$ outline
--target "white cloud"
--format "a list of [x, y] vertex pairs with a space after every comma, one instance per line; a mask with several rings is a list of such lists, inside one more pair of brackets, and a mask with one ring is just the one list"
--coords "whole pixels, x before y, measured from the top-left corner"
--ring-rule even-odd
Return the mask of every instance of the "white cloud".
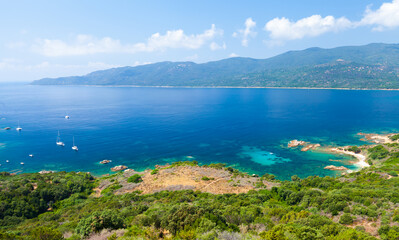
[[121, 51], [122, 46], [119, 40], [115, 40], [111, 38], [107, 37], [100, 39], [94, 37], [89, 35], [77, 35], [75, 40], [71, 43], [67, 43], [61, 40], [53, 39], [55, 40], [48, 39], [38, 40], [36, 45], [32, 46], [33, 51], [45, 56], [53, 57], [62, 56], [70, 56], [85, 55], [99, 53], [108, 53]]
[[378, 26], [372, 29], [375, 30], [379, 30], [381, 31], [387, 28], [393, 28], [399, 26], [399, 0], [394, 0], [390, 3], [383, 3], [378, 9], [374, 11], [369, 7], [368, 6], [366, 10], [364, 16], [360, 22], [360, 25], [376, 25]]
[[223, 49], [224, 51], [227, 47], [225, 42], [224, 41], [222, 45], [217, 44], [216, 42], [212, 42], [210, 45], [210, 49], [213, 51]]
[[[63, 64], [51, 63], [47, 61], [42, 62], [37, 64], [27, 64], [20, 60], [14, 59], [2, 59], [0, 62], [0, 70], [22, 71], [30, 71], [44, 69], [72, 69], [76, 70], [85, 69], [91, 69], [92, 71], [112, 68], [121, 67], [121, 65], [109, 64], [101, 62], [89, 62], [84, 65], [77, 65]], [[141, 63], [137, 61], [132, 66], [147, 64], [145, 63]]]
[[233, 35], [233, 37], [242, 37], [242, 46], [248, 47], [249, 38], [252, 37], [252, 38], [256, 36], [257, 33], [254, 31], [253, 30], [256, 26], [256, 22], [251, 19], [253, 18], [247, 18], [245, 22], [245, 29], [239, 29], [238, 32], [234, 32]]
[[176, 48], [197, 49], [203, 46], [207, 42], [215, 38], [215, 37], [223, 35], [223, 31], [216, 28], [214, 24], [212, 24], [211, 28], [207, 30], [200, 34], [194, 35], [187, 35], [181, 30], [168, 31], [164, 36], [159, 33], [155, 33], [148, 39], [146, 43], [138, 43], [134, 45], [132, 51], [145, 51], [150, 52], [158, 50], [164, 50], [168, 48]]
[[288, 40], [301, 39], [305, 37], [314, 37], [329, 32], [336, 32], [352, 27], [353, 23], [344, 17], [338, 18], [331, 16], [322, 17], [319, 15], [313, 15], [309, 17], [303, 18], [295, 22], [283, 17], [284, 18], [275, 18], [267, 22], [264, 29], [270, 33], [269, 35], [272, 40], [283, 41]]
[[168, 31], [163, 35], [156, 33], [149, 37], [146, 42], [131, 44], [123, 44], [118, 40], [107, 37], [99, 39], [89, 35], [78, 35], [71, 44], [61, 40], [44, 39], [38, 40], [37, 44], [32, 46], [32, 50], [42, 55], [51, 57], [64, 56], [71, 56], [86, 55], [100, 53], [128, 53], [145, 52], [162, 51], [170, 48], [197, 49], [201, 47], [208, 42], [214, 39], [215, 37], [223, 35], [223, 31], [216, 28], [214, 24], [213, 24], [210, 29], [205, 30], [203, 33], [186, 35], [182, 29], [176, 30]]
[[232, 58], [233, 57], [238, 57], [240, 55], [233, 53], [232, 53], [228, 56]]

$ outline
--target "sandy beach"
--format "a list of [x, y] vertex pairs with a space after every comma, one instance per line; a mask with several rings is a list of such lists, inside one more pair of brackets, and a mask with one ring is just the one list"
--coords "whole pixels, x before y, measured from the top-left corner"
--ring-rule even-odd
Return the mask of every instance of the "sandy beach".
[[370, 166], [366, 161], [366, 156], [362, 154], [358, 153], [356, 153], [342, 149], [336, 148], [329, 148], [328, 150], [331, 152], [336, 153], [348, 155], [350, 155], [358, 159], [358, 162], [354, 164], [356, 166], [360, 168], [368, 167]]

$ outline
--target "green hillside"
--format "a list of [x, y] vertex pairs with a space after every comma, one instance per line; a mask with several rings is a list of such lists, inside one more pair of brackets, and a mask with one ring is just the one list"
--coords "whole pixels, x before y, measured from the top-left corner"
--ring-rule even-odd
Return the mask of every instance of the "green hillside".
[[365, 46], [351, 47], [341, 47], [330, 49], [312, 48], [300, 51], [292, 51], [267, 59], [233, 58], [200, 64], [189, 62], [164, 62], [134, 67], [124, 67], [98, 71], [82, 76], [54, 78], [47, 78], [35, 81], [31, 84], [40, 85], [124, 85], [147, 86], [175, 86], [216, 87], [220, 86], [231, 87], [320, 87], [343, 88], [374, 88], [378, 89], [399, 88], [399, 44], [370, 44]]

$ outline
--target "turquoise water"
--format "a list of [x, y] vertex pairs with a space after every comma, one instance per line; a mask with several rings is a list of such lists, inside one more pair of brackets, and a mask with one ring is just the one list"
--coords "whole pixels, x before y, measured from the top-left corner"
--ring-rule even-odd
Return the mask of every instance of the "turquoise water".
[[[0, 128], [12, 127], [12, 130], [0, 130], [0, 171], [21, 172], [34, 172], [42, 170], [89, 171], [97, 175], [109, 173], [109, 168], [115, 165], [124, 164], [133, 169], [142, 170], [156, 165], [179, 160], [196, 160], [203, 164], [222, 162], [248, 172], [258, 174], [271, 173], [276, 175], [281, 179], [286, 179], [295, 174], [301, 177], [312, 175], [334, 175], [338, 172], [322, 169], [328, 165], [343, 165], [355, 170], [354, 166], [348, 165], [348, 157], [324, 154], [310, 151], [304, 152], [286, 147], [288, 140], [297, 139], [325, 145], [335, 145], [364, 144], [356, 134], [360, 132], [382, 132], [397, 131], [399, 122], [399, 91], [306, 90], [302, 89], [229, 89], [161, 88], [133, 88], [111, 87], [3, 85], [0, 88]], [[58, 129], [66, 146], [59, 147], [55, 144]], [[73, 135], [80, 152], [71, 151]], [[112, 163], [108, 165], [98, 164], [102, 159], [112, 159]], [[15, 131], [19, 121], [23, 131]], [[343, 162], [331, 162], [340, 158]], [[63, 118], [66, 114], [70, 115], [70, 119]], [[28, 154], [35, 154], [32, 159]]]

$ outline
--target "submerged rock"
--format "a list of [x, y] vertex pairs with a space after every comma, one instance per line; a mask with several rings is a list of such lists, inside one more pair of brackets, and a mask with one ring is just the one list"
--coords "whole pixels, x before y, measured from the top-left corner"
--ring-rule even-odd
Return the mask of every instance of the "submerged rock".
[[321, 146], [320, 144], [309, 144], [307, 145], [300, 150], [303, 151], [305, 152], [311, 149], [314, 149]]

